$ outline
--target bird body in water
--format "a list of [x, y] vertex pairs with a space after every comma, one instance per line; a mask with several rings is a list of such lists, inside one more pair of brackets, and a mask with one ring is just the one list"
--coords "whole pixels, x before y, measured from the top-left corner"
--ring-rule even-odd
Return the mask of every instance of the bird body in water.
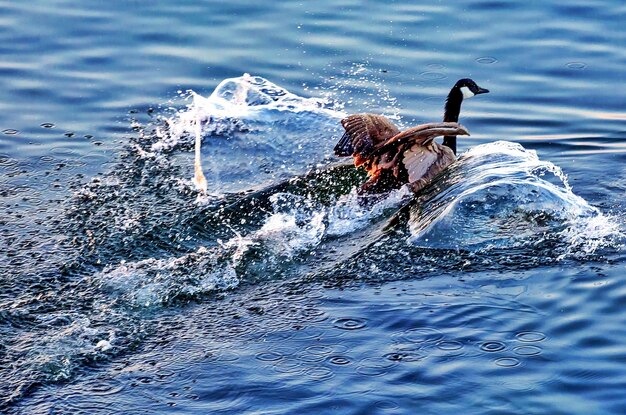
[[[341, 122], [346, 131], [334, 149], [335, 154], [340, 157], [353, 156], [356, 167], [363, 166], [368, 174], [368, 181], [361, 186], [359, 193], [382, 193], [408, 184], [412, 191], [417, 192], [427, 185], [437, 175], [456, 160], [456, 136], [469, 134], [468, 130], [458, 123], [462, 100], [489, 91], [480, 87], [471, 79], [461, 79], [452, 88], [447, 98], [444, 115], [444, 122], [419, 125], [402, 132], [385, 116], [373, 114], [357, 114], [346, 117]], [[433, 139], [439, 136], [444, 136], [443, 144], [438, 144]]]

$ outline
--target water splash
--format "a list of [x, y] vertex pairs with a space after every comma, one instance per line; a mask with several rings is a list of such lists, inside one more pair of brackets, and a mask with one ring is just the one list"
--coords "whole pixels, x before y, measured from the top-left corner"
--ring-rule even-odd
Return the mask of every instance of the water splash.
[[582, 256], [592, 253], [610, 238], [619, 234], [618, 227], [607, 217], [580, 197], [574, 194], [563, 171], [551, 162], [540, 160], [535, 151], [524, 149], [520, 144], [501, 141], [474, 147], [460, 157], [458, 161], [450, 167], [442, 179], [423, 196], [413, 209], [410, 221], [411, 241], [416, 246], [433, 248], [477, 250], [530, 248], [540, 250], [549, 246], [559, 252], [560, 258], [574, 252]]
[[[167, 128], [157, 128], [157, 137], [146, 150], [146, 155], [170, 154], [178, 149], [190, 150], [192, 143], [196, 143], [196, 166], [203, 165], [206, 180], [202, 181], [201, 169], [196, 168], [194, 185], [201, 190], [208, 186], [211, 194], [220, 195], [226, 192], [244, 191], [252, 186], [292, 177], [328, 160], [339, 128], [338, 120], [344, 115], [337, 104], [328, 98], [303, 98], [261, 77], [245, 74], [240, 77], [225, 79], [218, 85], [210, 96], [204, 97], [193, 91], [188, 91], [183, 95], [192, 101], [187, 107], [161, 119]], [[200, 156], [200, 142], [204, 147]]]
[[383, 215], [391, 213], [410, 200], [414, 194], [405, 186], [382, 197], [378, 196], [360, 196], [354, 189], [349, 195], [344, 195], [337, 200], [335, 204], [328, 209], [328, 216], [329, 224], [328, 235], [333, 236], [349, 235], [350, 233], [367, 227], [371, 221]]
[[[523, 250], [525, 267], [573, 255], [581, 259], [607, 245], [618, 232], [613, 220], [573, 193], [563, 172], [550, 162], [539, 160], [536, 153], [513, 143], [499, 142], [473, 148], [417, 199], [404, 188], [379, 197], [361, 197], [352, 189], [362, 180], [352, 167], [329, 168], [331, 150], [336, 140], [341, 112], [327, 100], [299, 97], [259, 77], [246, 76], [224, 80], [208, 99], [189, 92], [192, 103], [155, 128], [155, 134], [140, 135], [124, 150], [115, 168], [90, 182], [74, 186], [74, 197], [57, 209], [47, 231], [60, 244], [53, 261], [23, 262], [33, 266], [20, 266], [20, 281], [32, 281], [26, 290], [16, 288], [14, 303], [7, 304], [0, 317], [10, 321], [8, 334], [17, 341], [1, 350], [3, 362], [18, 362], [1, 373], [8, 379], [4, 392], [12, 401], [33, 383], [68, 379], [84, 364], [130, 349], [144, 338], [160, 310], [193, 300], [206, 301], [209, 295], [272, 279], [327, 278], [355, 275], [355, 282], [382, 274], [381, 281], [460, 270], [466, 263], [508, 265], [512, 261], [498, 261], [510, 252]], [[187, 177], [192, 177], [193, 143], [198, 136], [203, 142], [199, 153], [207, 168], [210, 195], [200, 200]], [[394, 212], [405, 210], [408, 203], [411, 213], [408, 221], [397, 221]], [[451, 251], [471, 251], [472, 255], [455, 257]], [[55, 313], [60, 317], [51, 322], [40, 320]], [[386, 223], [394, 222], [396, 232], [387, 232]], [[20, 253], [25, 257], [33, 252], [24, 247]]]
[[198, 120], [202, 126], [204, 135], [219, 135], [250, 130], [268, 123], [274, 123], [286, 117], [292, 117], [296, 114], [318, 113], [333, 117], [337, 117], [343, 115], [337, 109], [336, 105], [330, 99], [310, 98], [304, 98], [291, 93], [285, 89], [261, 77], [245, 74], [240, 77], [226, 79], [219, 83], [213, 92], [209, 97], [204, 97], [191, 90], [187, 92], [192, 101], [184, 111], [180, 112], [174, 117], [166, 119], [169, 125], [169, 133], [167, 140], [159, 141], [152, 146], [153, 150], [158, 151], [176, 145], [177, 140], [183, 139], [187, 134], [194, 134]]
[[305, 196], [289, 193], [274, 193], [268, 196], [271, 209], [259, 227], [246, 234], [242, 234], [229, 225], [225, 225], [234, 236], [225, 241], [218, 239], [216, 245], [201, 247], [195, 252], [168, 258], [150, 258], [137, 261], [123, 261], [117, 265], [109, 265], [93, 276], [93, 284], [123, 304], [141, 308], [167, 305], [213, 292], [230, 290], [239, 286], [242, 282], [251, 283], [261, 280], [286, 278], [294, 269], [295, 264], [318, 246], [324, 240], [341, 236], [349, 237], [352, 232], [364, 229], [373, 221], [384, 217], [398, 208], [410, 198], [410, 192], [404, 188], [365, 203], [355, 191], [339, 197], [336, 202], [326, 206]]
[[344, 105], [356, 111], [364, 111], [381, 114], [403, 126], [400, 115], [401, 109], [397, 98], [393, 96], [386, 84], [387, 79], [390, 74], [388, 70], [374, 67], [368, 62], [351, 63], [347, 68], [338, 68], [332, 67], [328, 68], [328, 73], [324, 73], [321, 78], [324, 87], [306, 88], [317, 90], [328, 99], [339, 103], [336, 108], [343, 108]]
[[[198, 227], [205, 215], [213, 216], [210, 235], [196, 241], [194, 252], [127, 260], [108, 265], [95, 277], [96, 285], [116, 294], [126, 303], [136, 307], [166, 305], [182, 299], [235, 288], [243, 282], [249, 283], [270, 278], [288, 278], [309, 253], [323, 244], [322, 250], [335, 251], [350, 256], [385, 245], [398, 244], [404, 236], [394, 236], [395, 242], [375, 242], [384, 235], [378, 227], [368, 228], [375, 222], [385, 221], [414, 197], [405, 187], [383, 196], [363, 197], [338, 185], [344, 170], [332, 171], [321, 168], [312, 173], [287, 180], [250, 199], [242, 193], [227, 217], [220, 213], [220, 204], [190, 204], [188, 210], [180, 203], [179, 212], [187, 226]], [[410, 245], [420, 253], [423, 248], [480, 252], [525, 248], [530, 256], [549, 250], [551, 258], [561, 259], [573, 251], [585, 256], [603, 245], [617, 230], [605, 216], [573, 192], [563, 172], [552, 163], [540, 160], [535, 152], [511, 142], [496, 142], [471, 149], [412, 204], [408, 227]], [[181, 146], [181, 141], [203, 138], [219, 150], [229, 143], [220, 139], [238, 138], [235, 151], [227, 148], [224, 154], [235, 154], [250, 141], [273, 141], [277, 130], [290, 134], [292, 149], [299, 141], [305, 141], [309, 130], [297, 122], [336, 123], [339, 112], [325, 106], [327, 101], [300, 97], [262, 78], [245, 75], [222, 81], [208, 99], [191, 92], [193, 102], [169, 121], [169, 133], [157, 140], [149, 150], [171, 159], [176, 155], [170, 151]], [[425, 263], [430, 267], [447, 268], [434, 250]], [[214, 178], [228, 173], [228, 167], [213, 163], [210, 167]], [[353, 237], [360, 241], [348, 241], [353, 248], [345, 252], [342, 244]], [[247, 192], [254, 184], [248, 177], [244, 184]], [[258, 174], [259, 165], [247, 166]], [[302, 184], [301, 188], [288, 185], [294, 181]], [[188, 240], [194, 234], [182, 229]], [[391, 259], [370, 256], [385, 263]], [[317, 269], [325, 264], [316, 264], [308, 268]], [[319, 180], [324, 174], [331, 178]], [[401, 261], [404, 256], [392, 256]]]
[[93, 277], [95, 285], [112, 297], [117, 297], [119, 302], [136, 307], [151, 307], [170, 303], [186, 298], [213, 291], [234, 288], [239, 284], [239, 280], [229, 260], [219, 250], [202, 247], [195, 252], [178, 257], [160, 259], [152, 258], [131, 262], [124, 261], [117, 266], [108, 266]]

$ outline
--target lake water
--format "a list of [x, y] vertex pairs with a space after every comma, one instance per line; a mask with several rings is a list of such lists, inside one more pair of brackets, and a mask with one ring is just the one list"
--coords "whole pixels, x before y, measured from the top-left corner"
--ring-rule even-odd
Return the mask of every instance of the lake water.
[[[624, 246], [626, 175], [626, 5], [620, 1], [525, 2], [468, 0], [420, 5], [410, 1], [334, 1], [261, 3], [246, 1], [0, 1], [0, 412], [34, 414], [182, 413], [251, 414], [626, 414], [626, 253]], [[342, 133], [339, 120], [348, 113], [384, 113], [402, 127], [441, 119], [444, 98], [455, 81], [466, 76], [492, 91], [464, 103], [460, 120], [473, 134], [458, 141], [460, 159], [434, 184], [415, 198], [402, 189], [377, 200], [362, 201], [353, 192], [364, 176], [334, 158], [331, 150]], [[192, 184], [195, 137], [202, 138], [201, 153], [209, 192], [201, 195]]]

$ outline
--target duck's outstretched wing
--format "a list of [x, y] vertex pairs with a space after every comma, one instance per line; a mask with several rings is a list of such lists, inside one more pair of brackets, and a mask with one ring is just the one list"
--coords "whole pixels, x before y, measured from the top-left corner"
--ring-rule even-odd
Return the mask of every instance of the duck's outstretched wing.
[[453, 122], [441, 122], [439, 123], [431, 123], [418, 125], [393, 136], [370, 152], [370, 156], [382, 154], [394, 147], [398, 147], [410, 143], [413, 145], [426, 146], [435, 138], [439, 136], [454, 135], [469, 135], [469, 131], [460, 124]]
[[344, 118], [341, 122], [345, 130], [345, 133], [334, 148], [334, 154], [341, 157], [350, 156], [359, 156], [363, 159], [369, 158], [373, 150], [381, 144], [398, 134], [400, 131], [391, 121], [382, 115], [370, 114], [356, 114]]

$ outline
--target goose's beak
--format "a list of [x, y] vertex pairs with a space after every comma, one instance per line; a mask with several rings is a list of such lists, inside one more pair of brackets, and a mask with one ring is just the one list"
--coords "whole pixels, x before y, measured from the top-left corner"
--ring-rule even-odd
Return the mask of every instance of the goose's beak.
[[491, 92], [489, 90], [484, 88], [478, 87], [478, 91], [475, 94], [475, 95], [487, 93]]

